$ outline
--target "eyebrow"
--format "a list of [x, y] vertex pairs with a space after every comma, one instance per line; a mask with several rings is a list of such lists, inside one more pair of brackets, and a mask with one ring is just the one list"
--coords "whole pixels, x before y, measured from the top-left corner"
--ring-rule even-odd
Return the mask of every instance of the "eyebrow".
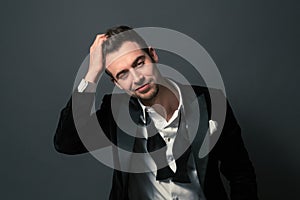
[[[145, 55], [141, 55], [139, 56], [135, 59], [131, 65], [131, 67], [136, 67], [137, 66], [139, 61], [142, 60], [144, 60], [146, 56]], [[126, 69], [122, 70], [116, 74], [116, 78], [119, 79], [119, 77], [122, 73], [126, 73], [128, 70], [129, 69]]]

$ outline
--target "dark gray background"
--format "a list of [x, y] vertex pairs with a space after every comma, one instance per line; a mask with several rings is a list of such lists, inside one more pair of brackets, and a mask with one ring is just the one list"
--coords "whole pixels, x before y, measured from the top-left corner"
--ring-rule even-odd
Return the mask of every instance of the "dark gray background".
[[[1, 85], [1, 151], [2, 157], [0, 175], [0, 199], [32, 199], [57, 200], [106, 199], [111, 185], [112, 170], [104, 166], [88, 154], [73, 156], [60, 155], [54, 150], [52, 140], [55, 131], [60, 109], [65, 105], [71, 93], [75, 76], [80, 65], [87, 54], [96, 33], [100, 33], [112, 26], [126, 24], [135, 27], [153, 26], [170, 28], [186, 34], [198, 41], [210, 54], [219, 68], [227, 90], [227, 94], [242, 128], [245, 142], [257, 173], [260, 199], [294, 199], [300, 196], [299, 185], [300, 150], [299, 145], [299, 104], [300, 96], [298, 92], [299, 76], [299, 1], [259, 0], [244, 1], [238, 0], [225, 1], [219, 0], [182, 2], [168, 1], [85, 1], [73, 0], [29, 1], [1, 1], [1, 61], [0, 77]], [[109, 82], [106, 92], [112, 87]]]

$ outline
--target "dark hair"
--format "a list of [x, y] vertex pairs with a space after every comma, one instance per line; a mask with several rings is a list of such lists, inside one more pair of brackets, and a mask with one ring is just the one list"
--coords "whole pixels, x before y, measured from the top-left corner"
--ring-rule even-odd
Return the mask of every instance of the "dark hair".
[[[123, 43], [128, 41], [135, 42], [140, 46], [142, 50], [146, 52], [150, 57], [153, 60], [151, 55], [147, 44], [143, 38], [135, 31], [130, 27], [126, 26], [122, 25], [124, 26], [119, 26], [108, 29], [105, 33], [105, 35], [108, 39], [103, 42], [102, 46], [102, 50], [103, 66], [107, 65], [106, 64], [106, 55], [113, 52], [118, 50], [122, 45]], [[113, 81], [114, 79], [112, 75], [109, 71], [105, 69], [105, 72], [110, 76]]]

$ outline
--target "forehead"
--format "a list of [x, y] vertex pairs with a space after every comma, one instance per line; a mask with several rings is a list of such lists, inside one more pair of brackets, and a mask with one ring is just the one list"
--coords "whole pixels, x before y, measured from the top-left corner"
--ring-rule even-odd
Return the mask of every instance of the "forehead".
[[136, 54], [138, 54], [142, 52], [141, 48], [136, 42], [126, 41], [121, 46], [117, 51], [112, 52], [107, 55], [106, 56], [106, 67], [109, 67], [115, 64], [119, 61], [122, 60], [124, 61], [129, 59]]

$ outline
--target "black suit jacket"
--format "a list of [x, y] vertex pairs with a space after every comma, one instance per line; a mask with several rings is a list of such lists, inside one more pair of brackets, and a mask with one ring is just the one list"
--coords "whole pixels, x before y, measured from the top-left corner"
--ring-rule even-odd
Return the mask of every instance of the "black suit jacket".
[[[206, 88], [198, 86], [189, 87], [180, 85], [187, 122], [192, 126], [198, 126], [196, 134], [192, 144], [192, 151], [197, 170], [198, 178], [205, 195], [208, 200], [227, 200], [228, 198], [220, 176], [220, 170], [230, 183], [230, 198], [233, 200], [251, 199], [252, 200], [258, 199], [255, 172], [243, 143], [241, 135], [241, 130], [228, 103], [225, 118], [224, 126], [220, 131], [220, 135], [216, 134], [211, 136], [208, 133], [212, 109], [211, 104], [210, 93], [214, 93], [215, 98], [221, 101], [225, 98], [219, 90], [209, 90]], [[118, 94], [116, 97], [118, 104], [114, 104], [112, 113], [111, 102], [112, 95], [105, 95], [100, 109], [90, 116], [90, 114], [94, 99], [94, 93], [82, 93], [74, 92], [66, 106], [61, 112], [59, 122], [54, 139], [54, 144], [57, 151], [66, 154], [78, 154], [97, 149], [106, 146], [116, 145], [128, 151], [132, 151], [134, 143], [134, 138], [123, 132], [118, 126], [116, 122], [116, 116], [112, 114], [117, 112], [128, 105], [132, 120], [138, 124], [141, 118], [142, 110], [136, 98], [131, 98], [126, 94]], [[114, 170], [110, 199], [128, 199], [128, 177], [129, 173], [118, 170]], [[204, 147], [210, 145], [209, 140], [218, 138], [217, 142], [206, 157], [199, 157], [199, 151]], [[120, 160], [117, 148], [112, 148], [112, 152], [115, 168], [120, 169]], [[194, 121], [195, 110], [200, 110], [200, 121]], [[99, 136], [100, 128], [94, 126], [99, 123], [106, 137]], [[215, 121], [223, 121], [216, 116]], [[89, 144], [88, 149], [82, 143]], [[83, 133], [79, 137], [78, 133]]]

